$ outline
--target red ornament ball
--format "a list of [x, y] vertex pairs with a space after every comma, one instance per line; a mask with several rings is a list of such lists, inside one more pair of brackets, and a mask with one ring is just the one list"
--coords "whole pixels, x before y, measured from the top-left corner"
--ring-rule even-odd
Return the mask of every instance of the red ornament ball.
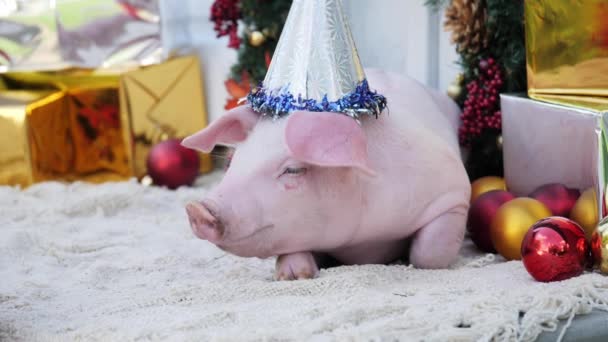
[[569, 217], [571, 211], [581, 194], [578, 189], [571, 189], [561, 184], [554, 183], [556, 184], [549, 184], [541, 186], [531, 193], [529, 197], [536, 199], [546, 205], [551, 211], [554, 216], [558, 216]]
[[187, 185], [191, 185], [199, 174], [200, 160], [198, 153], [181, 145], [181, 140], [175, 139], [160, 142], [150, 150], [147, 160], [147, 170], [155, 185], [165, 186], [171, 189], [175, 189], [181, 186]]
[[478, 197], [473, 203], [469, 211], [468, 220], [468, 228], [471, 238], [477, 247], [484, 252], [492, 253], [496, 252], [491, 239], [490, 228], [492, 222], [499, 208], [505, 203], [515, 198], [515, 196], [509, 192], [502, 190], [494, 190], [485, 193]]
[[547, 282], [565, 280], [582, 274], [589, 260], [590, 247], [585, 238], [585, 231], [573, 221], [562, 217], [549, 217], [538, 222], [532, 226], [525, 236], [522, 244], [521, 255], [525, 267], [532, 277], [538, 281]]

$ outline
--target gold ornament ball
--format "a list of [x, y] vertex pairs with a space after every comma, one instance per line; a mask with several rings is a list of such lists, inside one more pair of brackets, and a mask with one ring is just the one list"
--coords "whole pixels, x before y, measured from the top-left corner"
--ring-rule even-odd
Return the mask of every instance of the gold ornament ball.
[[501, 206], [497, 212], [490, 226], [490, 233], [492, 242], [496, 250], [504, 257], [508, 260], [517, 260], [521, 259], [521, 246], [524, 238], [530, 227], [540, 220], [547, 217], [551, 216], [551, 211], [542, 203], [536, 199], [522, 197], [510, 201]]
[[483, 177], [476, 180], [471, 184], [471, 198], [470, 202], [472, 203], [481, 195], [487, 192], [494, 190], [502, 190], [506, 191], [507, 189], [506, 184], [503, 178], [499, 177], [491, 176], [486, 176], [488, 177]]
[[604, 218], [600, 223], [596, 231], [593, 235], [591, 242], [592, 253], [595, 267], [596, 267], [604, 274], [608, 274], [608, 218]]
[[503, 139], [502, 135], [499, 135], [496, 140], [497, 146], [499, 150], [502, 150], [503, 146]]
[[249, 39], [251, 45], [255, 47], [259, 47], [260, 46], [266, 41], [266, 37], [262, 32], [258, 31], [255, 31], [251, 33]]
[[575, 204], [571, 211], [570, 216], [571, 219], [576, 222], [584, 229], [586, 237], [589, 241], [595, 231], [598, 223], [598, 207], [595, 189], [591, 188], [584, 191]]
[[455, 100], [456, 99], [459, 97], [462, 91], [462, 87], [458, 84], [454, 83], [448, 86], [447, 91], [448, 96]]

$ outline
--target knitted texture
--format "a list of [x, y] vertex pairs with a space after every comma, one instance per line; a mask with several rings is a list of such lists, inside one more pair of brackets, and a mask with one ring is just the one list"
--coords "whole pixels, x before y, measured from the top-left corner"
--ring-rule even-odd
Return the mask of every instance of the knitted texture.
[[184, 208], [188, 201], [200, 199], [219, 175], [199, 179], [198, 188], [183, 188], [173, 192], [158, 188], [144, 187], [133, 181], [101, 185], [45, 183], [23, 190], [0, 186], [0, 340], [46, 341], [51, 340], [94, 340], [117, 341], [169, 339], [191, 341], [224, 340], [385, 340], [466, 341], [471, 340], [532, 341], [544, 330], [555, 329], [558, 318], [565, 319], [597, 309], [608, 310], [608, 277], [589, 273], [564, 282], [546, 284], [533, 281], [519, 261], [505, 262], [499, 257], [475, 254], [468, 240], [457, 264], [450, 270], [420, 270], [404, 265], [375, 265], [340, 267], [320, 271], [320, 278], [308, 281], [272, 282], [274, 260], [244, 259], [228, 255], [210, 244], [195, 238], [190, 230]]

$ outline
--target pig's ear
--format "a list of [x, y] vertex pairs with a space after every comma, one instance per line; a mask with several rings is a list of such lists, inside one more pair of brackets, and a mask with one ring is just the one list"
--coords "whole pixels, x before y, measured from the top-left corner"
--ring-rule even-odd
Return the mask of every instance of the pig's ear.
[[329, 167], [353, 167], [362, 171], [367, 175], [372, 176], [376, 174], [369, 166], [367, 150], [367, 141], [365, 133], [359, 124], [353, 119], [343, 114], [307, 112], [294, 112], [288, 118], [285, 135], [287, 146], [292, 157], [300, 161], [315, 165]]
[[186, 147], [208, 153], [217, 145], [229, 145], [240, 142], [245, 140], [250, 132], [260, 117], [248, 106], [240, 106], [229, 111], [209, 126], [197, 133], [186, 138], [182, 141], [182, 145]]

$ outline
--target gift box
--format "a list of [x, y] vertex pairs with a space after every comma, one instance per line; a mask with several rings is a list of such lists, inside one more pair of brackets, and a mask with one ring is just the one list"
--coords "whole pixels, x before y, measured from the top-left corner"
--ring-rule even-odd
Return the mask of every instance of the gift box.
[[[110, 74], [88, 70], [70, 70], [54, 72], [10, 73], [3, 76], [9, 83], [26, 89], [37, 88], [47, 88], [47, 90], [29, 91], [0, 91], [0, 184], [26, 185], [45, 180], [81, 180], [95, 182], [126, 179], [130, 177], [142, 177], [146, 175], [146, 161], [149, 150], [156, 144], [167, 138], [183, 138], [207, 126], [207, 117], [198, 57], [188, 57], [175, 58], [161, 64], [135, 69], [119, 74]], [[210, 154], [201, 154], [201, 173], [210, 172], [213, 167]]]
[[[70, 161], [69, 166], [61, 173], [50, 175], [46, 179], [74, 180], [78, 179], [96, 181], [123, 179], [130, 175], [126, 155], [126, 145], [124, 141], [120, 124], [119, 105], [119, 76], [114, 74], [97, 74], [89, 70], [68, 70], [56, 72], [11, 73], [2, 75], [4, 79], [15, 88], [30, 89], [45, 89], [56, 92], [56, 97], [61, 95], [62, 107], [54, 111], [52, 120], [65, 122], [70, 143], [70, 149], [65, 151], [62, 146], [54, 145], [46, 151], [66, 156]], [[35, 135], [44, 130], [48, 117], [31, 127], [31, 134]]]
[[125, 149], [120, 127], [114, 125], [118, 120], [118, 112], [114, 121], [106, 119], [107, 106], [117, 106], [117, 88], [90, 88], [67, 91], [46, 92], [34, 91], [7, 91], [0, 93], [0, 184], [28, 186], [33, 183], [48, 180], [83, 180], [95, 182], [124, 179], [129, 176], [127, 163], [124, 153]]
[[[539, 186], [550, 183], [561, 183], [569, 187], [581, 189], [594, 188], [598, 197], [598, 204], [605, 203], [606, 165], [606, 113], [608, 109], [608, 66], [608, 22], [604, 21], [608, 13], [608, 2], [601, 0], [571, 1], [528, 0], [524, 2], [525, 10], [526, 51], [528, 86], [528, 96], [501, 95], [504, 170], [508, 188], [518, 195], [525, 196]], [[605, 216], [604, 205], [598, 207], [599, 216]]]
[[[128, 142], [127, 147], [127, 155], [131, 171], [137, 178], [146, 175], [146, 158], [150, 149], [156, 143], [166, 138], [183, 138], [197, 132], [205, 127], [208, 120], [201, 76], [201, 71], [198, 58], [193, 56], [186, 56], [172, 59], [164, 63], [135, 70], [122, 75], [120, 84], [121, 120], [123, 127], [124, 140]], [[209, 172], [212, 168], [211, 156], [207, 154], [201, 154], [201, 173]]]
[[530, 97], [554, 102], [561, 94], [571, 98], [579, 96], [596, 97], [595, 102], [608, 103], [604, 97], [608, 96], [608, 20], [608, 3], [603, 0], [569, 1], [527, 0], [525, 6], [526, 51], [528, 83], [528, 92]]
[[73, 164], [73, 172], [78, 175], [84, 175], [93, 174], [101, 171], [126, 177], [130, 175], [125, 143], [120, 123], [118, 87], [94, 87], [69, 89], [66, 93], [66, 102], [74, 153]]
[[570, 102], [565, 98], [560, 99], [562, 105], [534, 100], [522, 95], [501, 95], [501, 106], [502, 110], [504, 174], [509, 190], [519, 196], [527, 196], [539, 186], [551, 183], [560, 183], [572, 188], [583, 190], [594, 187], [598, 196], [598, 203], [602, 203], [606, 189], [607, 176], [605, 171], [608, 153], [606, 141], [607, 135], [605, 128], [608, 117], [608, 105], [577, 99]]
[[0, 71], [60, 70], [72, 67], [89, 68], [109, 68], [130, 65], [146, 65], [161, 62], [163, 55], [161, 37], [159, 5], [157, 0], [78, 0], [64, 1], [33, 0], [21, 3], [0, 16]]
[[[41, 143], [47, 146], [60, 146], [61, 150], [67, 151], [71, 150], [70, 141], [64, 136], [67, 129], [67, 120], [55, 120], [51, 113], [56, 110], [60, 111], [64, 110], [63, 94], [54, 94], [46, 92], [2, 92], [0, 96], [0, 183], [12, 185], [33, 183], [34, 179], [38, 179], [48, 172], [63, 172], [69, 168], [69, 162], [63, 155], [47, 154], [43, 153]], [[31, 128], [39, 125], [42, 121], [46, 121], [45, 128], [35, 135], [31, 135]]]

